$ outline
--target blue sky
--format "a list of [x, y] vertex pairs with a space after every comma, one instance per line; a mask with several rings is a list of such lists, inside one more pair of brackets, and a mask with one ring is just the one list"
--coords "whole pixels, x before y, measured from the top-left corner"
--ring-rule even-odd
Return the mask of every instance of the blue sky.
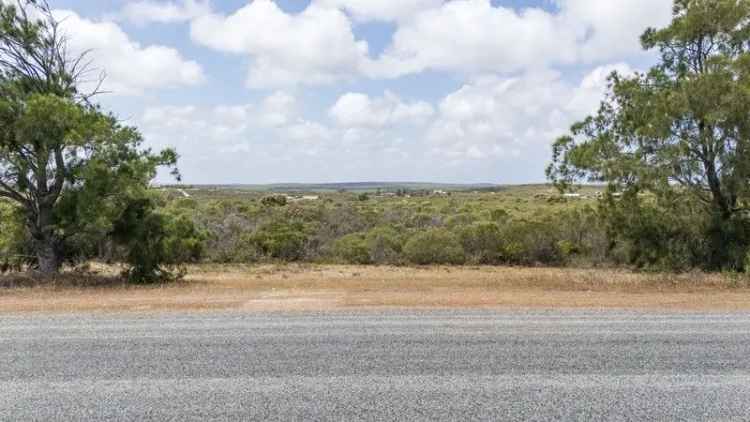
[[106, 72], [105, 94], [97, 98], [128, 124], [139, 126], [150, 148], [175, 147], [181, 155], [181, 169], [186, 183], [268, 183], [273, 182], [404, 181], [523, 183], [543, 181], [551, 143], [575, 121], [594, 111], [606, 88], [606, 76], [614, 70], [626, 73], [649, 67], [654, 55], [641, 51], [637, 37], [649, 26], [664, 26], [670, 19], [671, 0], [254, 0], [51, 0], [75, 49], [89, 50], [97, 68]]

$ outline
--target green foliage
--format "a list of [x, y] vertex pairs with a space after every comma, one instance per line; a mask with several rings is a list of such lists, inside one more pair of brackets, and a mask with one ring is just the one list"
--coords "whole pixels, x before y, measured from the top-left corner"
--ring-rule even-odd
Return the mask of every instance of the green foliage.
[[202, 258], [204, 235], [198, 231], [192, 221], [183, 215], [161, 213], [155, 209], [154, 201], [149, 198], [141, 198], [131, 202], [114, 225], [113, 237], [118, 244], [125, 247], [125, 261], [131, 266], [125, 273], [131, 281], [138, 283], [151, 283], [172, 280], [182, 275], [181, 271], [175, 272], [169, 269], [190, 262], [196, 262]]
[[[457, 261], [479, 264], [520, 264], [524, 263], [558, 265], [573, 262], [587, 264], [589, 256], [595, 256], [597, 265], [606, 263], [606, 255], [605, 226], [594, 212], [576, 204], [548, 204], [545, 197], [534, 199], [546, 187], [509, 189], [500, 194], [456, 193], [450, 197], [436, 196], [411, 199], [387, 197], [372, 198], [364, 203], [353, 201], [350, 193], [331, 193], [317, 201], [302, 201], [283, 207], [258, 207], [257, 202], [267, 194], [246, 197], [235, 193], [216, 199], [216, 191], [193, 191], [194, 204], [178, 211], [188, 214], [206, 234], [206, 259], [212, 262], [236, 262], [249, 263], [284, 260], [402, 265], [410, 262], [404, 249], [406, 242], [417, 235], [436, 229], [450, 232], [465, 252], [465, 258]], [[166, 208], [174, 209], [183, 199], [177, 198]], [[522, 206], [511, 205], [526, 197]], [[505, 210], [497, 214], [492, 210]], [[271, 245], [286, 245], [278, 248]]]
[[452, 233], [444, 229], [438, 228], [433, 228], [418, 233], [411, 237], [406, 243], [404, 247], [404, 257], [411, 263], [419, 265], [440, 264], [463, 264], [465, 261], [465, 253], [458, 238]]
[[262, 227], [256, 232], [248, 236], [245, 241], [248, 246], [254, 248], [261, 254], [272, 258], [287, 261], [298, 261], [304, 258], [305, 254], [305, 247], [308, 241], [308, 237], [304, 225], [298, 222], [292, 222], [276, 221]]
[[509, 217], [509, 215], [507, 211], [503, 209], [494, 209], [490, 211], [490, 217], [491, 221], [497, 222], [500, 223], [507, 221]]
[[283, 195], [271, 195], [273, 196], [268, 196], [261, 199], [261, 204], [266, 207], [285, 207], [288, 203], [287, 197]]
[[31, 252], [30, 241], [23, 227], [23, 215], [19, 212], [19, 208], [14, 206], [9, 202], [0, 200], [0, 274], [13, 270], [20, 270], [23, 265], [29, 262]]
[[403, 262], [402, 252], [404, 243], [403, 238], [394, 228], [386, 226], [379, 226], [368, 231], [365, 237], [366, 242], [370, 256], [371, 262], [378, 264], [399, 264]]
[[504, 243], [503, 234], [499, 226], [495, 223], [483, 222], [457, 228], [458, 237], [466, 254], [468, 261], [474, 264], [497, 264], [503, 262], [503, 251]]
[[335, 241], [333, 249], [335, 256], [347, 263], [364, 265], [373, 263], [371, 256], [370, 249], [364, 235], [362, 234], [357, 233], [353, 234], [347, 235]]
[[403, 262], [402, 254], [403, 244], [401, 237], [393, 228], [385, 226], [380, 226], [372, 229], [364, 233], [355, 233], [347, 235], [335, 241], [333, 248], [333, 255], [338, 259], [346, 263], [357, 264], [399, 264]]
[[[79, 78], [86, 74], [86, 56], [70, 57], [67, 42], [46, 2], [29, 2], [27, 11], [23, 13], [15, 7], [0, 2], [0, 150], [0, 197], [12, 201], [22, 216], [24, 234], [36, 259], [36, 269], [47, 275], [57, 273], [64, 260], [86, 259], [98, 254], [102, 245], [113, 240], [112, 233], [133, 249], [141, 248], [128, 239], [154, 235], [143, 240], [149, 242], [144, 249], [153, 255], [139, 257], [141, 250], [130, 250], [128, 262], [136, 268], [144, 267], [143, 278], [149, 278], [160, 272], [155, 268], [177, 262], [179, 254], [174, 251], [163, 252], [161, 245], [170, 235], [169, 230], [175, 229], [166, 216], [160, 217], [142, 202], [147, 195], [148, 185], [160, 166], [175, 167], [177, 156], [174, 151], [167, 150], [157, 153], [142, 148], [142, 139], [136, 128], [122, 126], [115, 117], [104, 112], [79, 90]], [[125, 237], [124, 226], [135, 232]], [[132, 221], [141, 216], [143, 221]]]
[[[610, 89], [597, 114], [573, 125], [570, 135], [557, 140], [553, 148], [553, 162], [546, 172], [562, 190], [582, 181], [605, 182], [610, 193], [621, 193], [624, 201], [603, 200], [602, 214], [609, 223], [609, 236], [613, 243], [611, 250], [624, 254], [628, 262], [636, 266], [676, 269], [699, 267], [716, 270], [744, 268], [744, 257], [749, 246], [747, 210], [750, 203], [750, 97], [750, 2], [746, 0], [675, 0], [672, 24], [662, 29], [649, 29], [641, 36], [644, 49], [659, 51], [660, 62], [646, 73], [629, 76], [614, 74], [610, 77]], [[638, 197], [644, 192], [654, 196], [650, 204]]]
[[549, 265], [559, 265], [564, 263], [563, 256], [558, 246], [560, 239], [560, 235], [557, 224], [558, 220], [550, 215], [543, 219], [530, 221], [524, 220], [516, 221], [505, 227], [504, 236], [506, 243], [503, 249], [503, 256], [506, 261], [513, 264], [534, 265], [540, 264]]

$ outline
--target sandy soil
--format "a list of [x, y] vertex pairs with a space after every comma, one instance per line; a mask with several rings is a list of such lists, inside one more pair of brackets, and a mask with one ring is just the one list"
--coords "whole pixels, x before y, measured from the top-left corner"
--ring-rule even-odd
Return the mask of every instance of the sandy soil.
[[188, 277], [182, 282], [156, 286], [128, 286], [101, 269], [98, 276], [69, 274], [54, 281], [40, 282], [21, 276], [0, 277], [0, 313], [102, 311], [106, 312], [184, 310], [299, 311], [394, 307], [399, 308], [607, 308], [723, 311], [750, 310], [750, 279], [714, 274], [693, 273], [680, 275], [635, 273], [625, 271], [533, 268], [481, 267], [440, 267], [418, 268], [296, 265], [250, 267], [236, 266], [201, 266], [190, 268]]

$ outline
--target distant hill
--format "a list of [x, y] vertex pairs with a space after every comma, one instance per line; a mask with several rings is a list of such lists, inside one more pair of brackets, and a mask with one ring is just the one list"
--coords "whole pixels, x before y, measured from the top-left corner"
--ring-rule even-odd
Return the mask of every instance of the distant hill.
[[[411, 182], [353, 182], [351, 183], [314, 183], [310, 184], [300, 183], [260, 184], [256, 185], [252, 184], [203, 185], [179, 186], [183, 188], [220, 189], [245, 190], [267, 192], [334, 192], [339, 191], [364, 192], [373, 192], [379, 190], [386, 192], [391, 192], [399, 190], [433, 190], [456, 191], [487, 190], [499, 190], [503, 188], [499, 185], [486, 183], [482, 184], [454, 184]], [[163, 187], [171, 187], [166, 185]]]

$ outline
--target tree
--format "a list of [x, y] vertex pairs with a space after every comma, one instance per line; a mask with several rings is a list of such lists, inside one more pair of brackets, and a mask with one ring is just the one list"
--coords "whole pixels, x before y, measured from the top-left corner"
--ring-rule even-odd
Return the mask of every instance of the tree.
[[667, 28], [647, 30], [641, 38], [645, 50], [659, 50], [661, 61], [648, 72], [630, 77], [614, 74], [610, 78], [611, 89], [598, 113], [573, 126], [571, 135], [560, 138], [554, 145], [553, 162], [547, 170], [549, 177], [563, 187], [582, 180], [608, 183], [611, 187], [622, 190], [668, 192], [678, 187], [703, 203], [725, 221], [746, 210], [750, 177], [750, 34], [750, 0], [675, 0], [673, 21]]
[[32, 241], [39, 272], [48, 275], [57, 273], [64, 259], [76, 252], [69, 249], [71, 242], [88, 234], [111, 232], [116, 220], [121, 217], [132, 199], [143, 195], [159, 166], [175, 166], [177, 157], [174, 151], [167, 150], [157, 153], [140, 149], [143, 141], [137, 130], [120, 124], [114, 116], [103, 112], [92, 101], [98, 87], [85, 94], [80, 88], [91, 74], [86, 53], [74, 55], [67, 49], [67, 41], [47, 4], [42, 0], [21, 2], [11, 5], [0, 2], [0, 197], [9, 199], [21, 209]]
[[683, 203], [686, 198], [700, 204], [711, 223], [708, 231], [717, 242], [712, 249], [725, 249], [724, 241], [738, 241], [746, 249], [746, 227], [750, 182], [750, 0], [675, 0], [671, 25], [661, 29], [648, 29], [642, 36], [643, 49], [659, 51], [660, 61], [647, 72], [628, 76], [613, 73], [609, 79], [610, 89], [597, 114], [573, 125], [570, 135], [558, 139], [553, 146], [553, 161], [547, 170], [548, 177], [564, 190], [579, 182], [605, 182], [611, 191], [621, 192], [625, 200], [638, 201], [638, 193], [652, 192], [660, 206]]

